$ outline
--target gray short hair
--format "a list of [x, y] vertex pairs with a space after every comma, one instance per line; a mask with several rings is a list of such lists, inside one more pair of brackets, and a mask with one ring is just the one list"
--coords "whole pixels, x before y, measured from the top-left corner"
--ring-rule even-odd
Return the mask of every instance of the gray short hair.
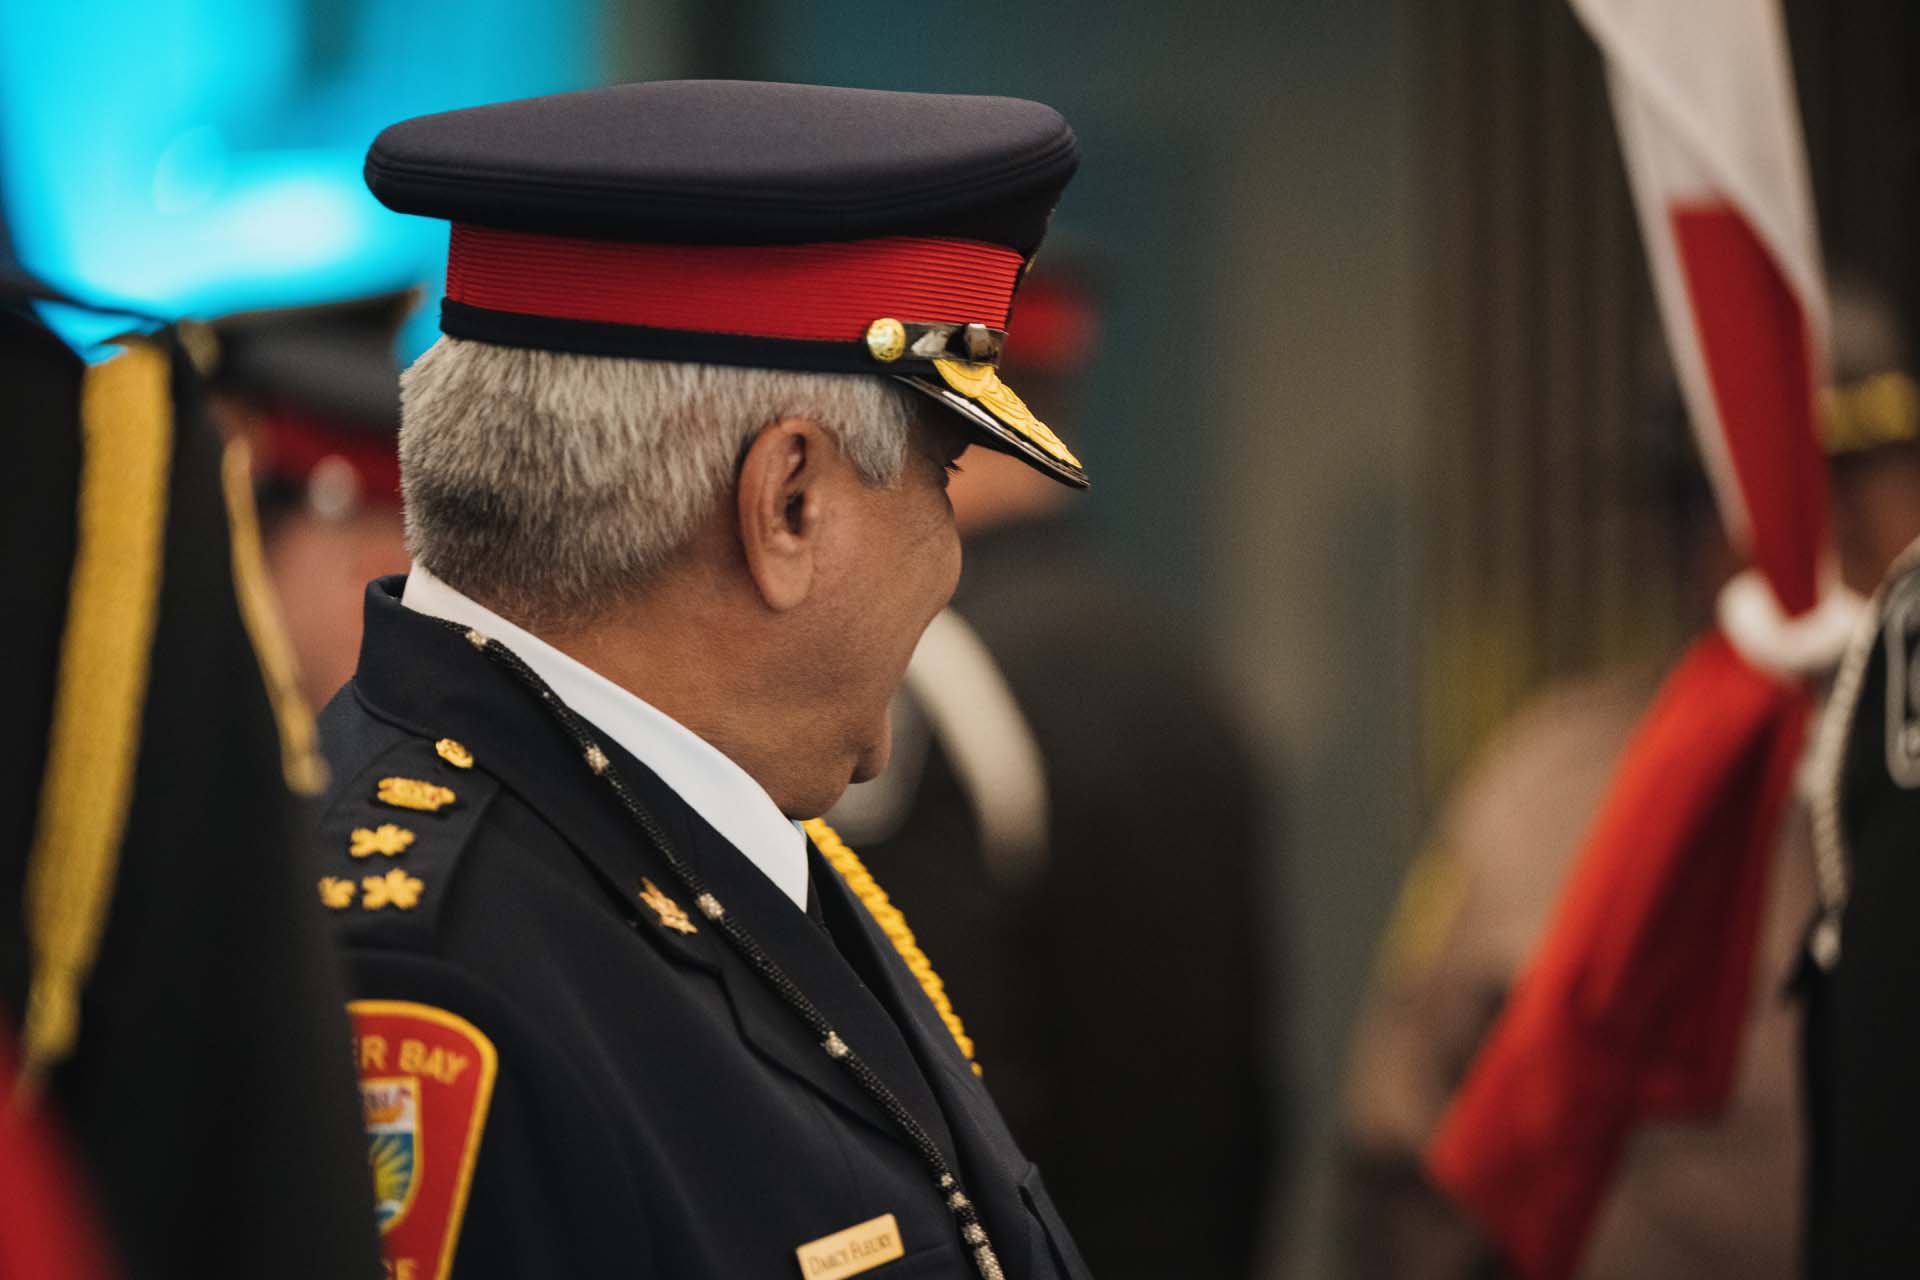
[[809, 417], [829, 432], [867, 484], [892, 485], [901, 473], [916, 407], [910, 390], [880, 377], [780, 371], [565, 354], [442, 337], [403, 374], [400, 454], [408, 548], [413, 558], [441, 579], [521, 624], [589, 619], [670, 562], [732, 483], [742, 450], [763, 426], [784, 416]]

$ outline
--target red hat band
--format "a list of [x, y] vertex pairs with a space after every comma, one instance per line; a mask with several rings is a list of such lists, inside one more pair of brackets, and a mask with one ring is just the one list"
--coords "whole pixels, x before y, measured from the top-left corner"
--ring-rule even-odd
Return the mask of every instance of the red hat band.
[[1004, 328], [1025, 260], [1008, 247], [959, 239], [901, 236], [841, 242], [752, 246], [664, 244], [593, 240], [454, 224], [450, 241], [447, 301], [496, 313], [593, 324], [788, 341], [862, 343], [869, 326], [879, 317]]

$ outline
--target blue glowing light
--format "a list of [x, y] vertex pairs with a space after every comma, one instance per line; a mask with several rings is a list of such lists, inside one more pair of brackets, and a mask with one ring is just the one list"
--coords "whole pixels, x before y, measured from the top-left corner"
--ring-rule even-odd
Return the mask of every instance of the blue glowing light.
[[[0, 210], [14, 255], [31, 270], [70, 292], [174, 316], [312, 303], [421, 283], [436, 297], [445, 245], [445, 225], [391, 214], [366, 193], [360, 171], [367, 143], [388, 122], [423, 112], [600, 83], [602, 0], [339, 0], [0, 0]], [[431, 331], [421, 326], [402, 344], [417, 351]], [[83, 329], [57, 314], [52, 320], [76, 340]]]

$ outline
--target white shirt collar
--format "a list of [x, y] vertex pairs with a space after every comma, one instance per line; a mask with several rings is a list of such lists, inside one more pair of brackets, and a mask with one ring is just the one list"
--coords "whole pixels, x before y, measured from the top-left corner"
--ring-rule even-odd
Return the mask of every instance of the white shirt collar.
[[714, 746], [637, 696], [469, 598], [416, 564], [408, 575], [402, 599], [405, 608], [475, 628], [512, 649], [573, 710], [654, 771], [656, 775], [804, 911], [808, 892], [806, 838], [798, 824], [787, 819], [755, 780]]

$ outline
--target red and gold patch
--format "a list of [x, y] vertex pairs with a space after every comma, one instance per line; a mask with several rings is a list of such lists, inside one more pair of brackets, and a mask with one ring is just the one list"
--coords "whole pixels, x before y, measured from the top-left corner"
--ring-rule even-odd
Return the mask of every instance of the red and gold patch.
[[450, 1273], [497, 1069], [497, 1055], [491, 1042], [466, 1020], [438, 1008], [404, 1001], [360, 1000], [349, 1004], [387, 1280], [444, 1280]]

